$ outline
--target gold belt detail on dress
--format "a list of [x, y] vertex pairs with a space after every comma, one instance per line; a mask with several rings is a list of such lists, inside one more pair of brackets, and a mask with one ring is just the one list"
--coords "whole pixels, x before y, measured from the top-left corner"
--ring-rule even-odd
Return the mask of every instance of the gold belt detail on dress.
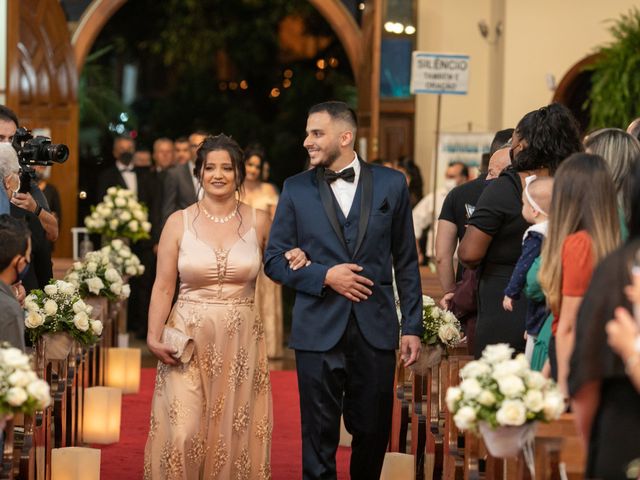
[[207, 298], [198, 298], [185, 295], [178, 295], [177, 300], [178, 306], [182, 306], [183, 303], [201, 304], [224, 305], [245, 305], [249, 306], [254, 305], [254, 298], [252, 297], [217, 298], [213, 297]]

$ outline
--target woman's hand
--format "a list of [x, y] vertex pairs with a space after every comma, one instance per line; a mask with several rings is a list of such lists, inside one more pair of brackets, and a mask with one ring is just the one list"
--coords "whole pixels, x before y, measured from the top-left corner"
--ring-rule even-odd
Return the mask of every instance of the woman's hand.
[[304, 251], [299, 248], [295, 248], [285, 253], [285, 257], [289, 262], [289, 267], [294, 271], [307, 266], [311, 264], [306, 255]]
[[157, 358], [163, 363], [169, 365], [177, 365], [178, 361], [171, 355], [177, 352], [174, 346], [166, 344], [154, 339], [147, 338], [147, 345], [152, 354]]
[[627, 309], [620, 307], [614, 311], [615, 319], [611, 320], [606, 324], [607, 342], [611, 347], [625, 362], [631, 357], [636, 354], [635, 347], [636, 339], [640, 333], [636, 322]]

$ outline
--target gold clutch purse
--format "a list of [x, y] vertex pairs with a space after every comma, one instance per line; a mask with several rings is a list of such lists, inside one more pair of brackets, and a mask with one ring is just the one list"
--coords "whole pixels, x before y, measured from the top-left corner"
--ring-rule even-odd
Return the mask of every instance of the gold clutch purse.
[[183, 363], [188, 363], [193, 355], [195, 345], [193, 339], [184, 333], [172, 327], [165, 326], [161, 339], [162, 343], [170, 345], [175, 348], [176, 352], [172, 356]]

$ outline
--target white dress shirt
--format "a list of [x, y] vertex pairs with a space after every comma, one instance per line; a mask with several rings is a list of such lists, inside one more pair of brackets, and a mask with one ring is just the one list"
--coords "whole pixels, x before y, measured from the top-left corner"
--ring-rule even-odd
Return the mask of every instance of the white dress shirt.
[[189, 170], [192, 180], [196, 194], [198, 200], [202, 200], [202, 199], [204, 195], [204, 189], [200, 188], [200, 183], [198, 179], [194, 174], [195, 164], [192, 160], [189, 160], [188, 164], [189, 166]]
[[335, 180], [330, 185], [338, 203], [345, 217], [348, 217], [349, 212], [353, 203], [358, 184], [361, 167], [357, 155], [354, 151], [354, 160], [348, 165], [336, 173], [339, 173], [349, 168], [353, 168], [355, 175], [353, 182], [348, 182], [341, 178]]
[[134, 168], [133, 164], [125, 165], [117, 160], [115, 164], [119, 171], [125, 183], [127, 189], [131, 191], [137, 195], [137, 177], [135, 171], [132, 169]]

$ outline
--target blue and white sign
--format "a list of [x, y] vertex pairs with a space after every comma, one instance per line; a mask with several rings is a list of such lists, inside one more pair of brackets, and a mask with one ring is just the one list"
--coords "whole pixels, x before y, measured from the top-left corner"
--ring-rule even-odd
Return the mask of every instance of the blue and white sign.
[[411, 84], [411, 94], [444, 94], [467, 95], [468, 86], [470, 56], [458, 54], [444, 54], [414, 51], [412, 57]]

